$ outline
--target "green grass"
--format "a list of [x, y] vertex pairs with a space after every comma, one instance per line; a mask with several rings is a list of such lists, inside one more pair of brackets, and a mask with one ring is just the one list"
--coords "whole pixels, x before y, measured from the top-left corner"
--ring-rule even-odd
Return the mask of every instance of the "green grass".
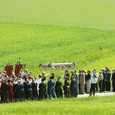
[[40, 72], [39, 65], [41, 63], [47, 63], [52, 62], [50, 63], [57, 62], [64, 62], [64, 60], [67, 62], [75, 62], [76, 64], [76, 69], [80, 69], [89, 64], [96, 61], [101, 59], [110, 57], [115, 55], [115, 32], [111, 30], [107, 30], [89, 29], [80, 28], [68, 27], [48, 26], [34, 25], [29, 25], [10, 23], [0, 23], [0, 27], [2, 27], [0, 30], [0, 53], [0, 67], [3, 69], [10, 59], [11, 64], [15, 64], [18, 60], [19, 57], [21, 57], [21, 61], [22, 63], [26, 63], [27, 67], [33, 74], [37, 74]]
[[[30, 1], [24, 0], [1, 0], [0, 3], [0, 67], [3, 71], [5, 65], [7, 64], [10, 58], [11, 64], [15, 64], [18, 60], [19, 57], [21, 57], [21, 62], [26, 64], [29, 69], [32, 73], [32, 75], [41, 73], [41, 70], [39, 68], [39, 64], [42, 63], [64, 62], [64, 60], [67, 62], [76, 62], [76, 69], [81, 69], [95, 62], [115, 55], [115, 33], [114, 29], [115, 25], [115, 17], [114, 13], [115, 7], [114, 0], [67, 0], [69, 1], [63, 0], [28, 0]], [[59, 76], [61, 72], [56, 72]], [[114, 66], [114, 62], [111, 66], [112, 67]]]
[[[108, 65], [110, 69], [115, 68], [115, 5], [115, 0], [0, 0], [0, 69], [4, 70], [4, 66], [8, 63], [9, 59], [11, 64], [15, 64], [18, 62], [18, 58], [21, 57], [21, 62], [27, 64], [26, 68], [28, 68], [32, 75], [39, 74], [43, 71], [39, 67], [39, 63], [45, 63], [64, 62], [64, 60], [67, 62], [75, 62], [76, 64], [75, 69], [85, 69], [87, 70], [96, 68], [98, 71]], [[76, 99], [75, 98], [69, 99], [60, 99], [53, 101], [49, 100], [39, 101], [30, 101], [14, 103], [6, 104], [0, 104], [0, 115], [5, 114], [10, 114], [14, 115], [19, 114], [25, 114], [29, 115], [33, 114], [54, 114], [52, 115], [62, 114], [62, 115], [66, 114], [70, 115], [71, 114], [98, 115], [104, 115], [108, 114], [113, 115], [115, 114], [115, 96], [111, 97], [96, 97]], [[56, 77], [63, 74], [63, 70], [61, 71], [55, 71]], [[46, 71], [47, 80], [52, 71]]]
[[100, 71], [101, 69], [105, 69], [105, 68], [108, 64], [108, 68], [110, 68], [111, 69], [111, 73], [113, 68], [115, 68], [115, 56], [114, 56], [112, 57], [111, 57], [103, 59], [100, 60], [90, 64], [83, 68], [84, 69], [88, 70], [87, 69], [91, 70], [95, 68], [98, 70], [96, 71]]
[[111, 96], [113, 97], [94, 97], [80, 98], [62, 99], [58, 99], [53, 101], [49, 100], [39, 101], [30, 101], [14, 103], [4, 104], [0, 104], [0, 109], [0, 113], [1, 115], [6, 114], [16, 115], [20, 114], [29, 115], [38, 115], [36, 114], [45, 115], [43, 114], [52, 115], [71, 115], [69, 114], [74, 115], [100, 115], [104, 114], [109, 115], [114, 115], [115, 113], [115, 96]]
[[115, 1], [113, 0], [0, 0], [0, 21], [5, 22], [12, 22], [28, 24], [32, 24], [49, 25], [76, 27], [103, 29], [114, 29], [115, 31]]

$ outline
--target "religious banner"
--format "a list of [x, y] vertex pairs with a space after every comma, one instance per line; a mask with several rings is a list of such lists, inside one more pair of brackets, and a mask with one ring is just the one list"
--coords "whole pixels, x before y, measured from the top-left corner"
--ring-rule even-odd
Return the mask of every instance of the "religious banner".
[[54, 69], [52, 70], [58, 69], [56, 70], [65, 69], [74, 69], [75, 67], [75, 63], [54, 63], [50, 64], [41, 64], [41, 69], [46, 69], [44, 70], [50, 69]]
[[8, 65], [10, 66], [5, 66], [5, 68], [6, 72], [9, 77], [12, 75], [13, 67], [13, 65]]
[[18, 64], [16, 65], [15, 66], [15, 75], [18, 75], [20, 71], [23, 67], [23, 64]]

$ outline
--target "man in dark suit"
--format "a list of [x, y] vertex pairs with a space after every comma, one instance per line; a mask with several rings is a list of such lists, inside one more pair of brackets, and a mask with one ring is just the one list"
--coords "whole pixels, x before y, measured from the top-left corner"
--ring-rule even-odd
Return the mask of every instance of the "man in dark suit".
[[32, 83], [32, 97], [33, 99], [37, 99], [38, 98], [37, 89], [37, 84], [33, 78]]
[[28, 82], [30, 81], [28, 79], [27, 82], [25, 85], [25, 89], [27, 92], [27, 97], [28, 101], [30, 99], [32, 99], [32, 84]]
[[1, 102], [8, 102], [8, 93], [9, 87], [4, 79], [4, 82], [1, 83], [1, 92], [2, 90]]
[[46, 91], [46, 82], [45, 84], [43, 78], [42, 81], [39, 86], [39, 99], [43, 99], [47, 98]]
[[113, 91], [115, 92], [115, 69], [113, 69], [112, 80]]
[[103, 82], [102, 91], [105, 91], [106, 87], [106, 74], [105, 69], [100, 70], [102, 71], [103, 77]]
[[110, 91], [111, 85], [111, 74], [109, 69], [108, 68], [106, 75], [106, 91]]
[[18, 83], [16, 82], [12, 83], [14, 84], [13, 87], [14, 95], [15, 103], [18, 99]]
[[18, 93], [18, 97], [20, 101], [24, 100], [25, 98], [25, 97], [24, 84], [23, 85], [19, 79], [17, 87]]

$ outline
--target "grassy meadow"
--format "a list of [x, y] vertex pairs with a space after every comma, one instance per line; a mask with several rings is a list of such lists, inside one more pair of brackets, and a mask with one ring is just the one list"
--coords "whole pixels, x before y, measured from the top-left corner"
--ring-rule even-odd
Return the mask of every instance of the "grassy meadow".
[[[19, 61], [19, 57], [21, 57], [21, 63], [26, 64], [26, 69], [27, 67], [31, 73], [32, 71], [32, 76], [40, 74], [44, 70], [40, 70], [39, 65], [41, 63], [52, 63], [73, 62], [77, 63], [75, 69], [82, 69], [91, 70], [95, 68], [99, 71], [101, 68], [105, 68], [107, 65], [110, 69], [115, 68], [115, 0], [0, 0], [0, 69], [4, 70], [4, 66], [10, 61], [11, 64], [15, 64]], [[63, 115], [68, 114], [73, 114], [77, 115], [82, 114], [87, 115], [87, 114], [91, 115], [95, 114], [96, 115], [108, 114], [113, 115], [115, 114], [115, 96], [111, 97], [96, 97], [76, 99], [77, 98], [65, 99], [58, 99], [54, 101], [49, 100], [39, 101], [30, 101], [14, 103], [6, 104], [0, 104], [0, 115], [5, 114], [10, 114], [14, 115], [19, 114], [25, 114], [29, 115], [33, 114], [51, 114], [56, 115], [61, 114]], [[56, 76], [63, 75], [64, 71], [58, 71], [50, 70], [46, 72], [47, 80], [51, 72], [55, 72]]]
[[38, 114], [43, 115], [45, 114], [50, 115], [103, 115], [101, 114], [108, 115], [114, 115], [115, 113], [115, 96], [110, 96], [112, 97], [94, 97], [80, 98], [62, 99], [52, 100], [34, 101], [19, 102], [15, 103], [4, 104], [0, 104], [0, 108], [3, 108], [1, 109], [0, 110], [0, 114], [3, 115], [10, 115], [8, 114], [15, 115], [40, 115]]
[[[76, 69], [83, 69], [81, 68], [90, 69], [87, 67], [91, 64], [104, 59], [112, 57], [115, 55], [115, 22], [115, 18], [114, 13], [115, 7], [114, 0], [67, 0], [69, 1], [61, 0], [28, 0], [30, 1], [24, 0], [1, 0], [0, 3], [0, 67], [3, 71], [5, 65], [10, 61], [11, 64], [14, 64], [18, 62], [18, 58], [21, 57], [21, 62], [27, 64], [26, 68], [28, 68], [32, 75], [41, 73], [41, 70], [39, 68], [39, 64], [41, 63], [68, 62], [76, 62]], [[106, 63], [104, 65], [102, 64], [98, 66], [93, 64], [92, 69], [96, 67], [98, 70], [105, 67]], [[115, 61], [114, 63], [114, 59], [110, 68], [114, 67]], [[64, 73], [60, 71], [58, 72], [54, 71], [58, 74]], [[109, 61], [107, 64], [109, 67]]]
[[113, 0], [0, 0], [0, 21], [5, 22], [13, 22], [27, 24], [33, 24], [48, 25], [61, 26], [72, 27], [76, 27], [102, 29], [115, 29], [115, 12], [114, 14], [115, 8], [115, 1]]
[[[12, 23], [0, 23], [1, 28], [0, 31], [1, 35], [0, 36], [3, 39], [0, 39], [0, 57], [1, 63], [0, 61], [0, 66], [3, 70], [5, 64], [7, 64], [10, 58], [10, 64], [15, 64], [18, 60], [19, 57], [21, 57], [21, 62], [26, 64], [29, 69], [33, 74], [37, 74], [40, 72], [39, 65], [41, 63], [47, 63], [52, 62], [50, 63], [59, 62], [70, 62], [75, 62], [76, 64], [76, 69], [81, 69], [86, 66], [98, 60], [100, 60], [104, 58], [108, 58], [115, 55], [115, 32], [112, 30], [108, 30], [88, 29], [69, 27], [50, 26], [34, 25], [28, 25]], [[115, 63], [113, 59], [113, 61], [113, 67]], [[95, 65], [91, 68], [92, 70], [95, 66]], [[102, 65], [102, 67], [106, 67], [104, 66]], [[98, 69], [98, 65], [96, 68]], [[108, 61], [107, 66], [109, 63]]]

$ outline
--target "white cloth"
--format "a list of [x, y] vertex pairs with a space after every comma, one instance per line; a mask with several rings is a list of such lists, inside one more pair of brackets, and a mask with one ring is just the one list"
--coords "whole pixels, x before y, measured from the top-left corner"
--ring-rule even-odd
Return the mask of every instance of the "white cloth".
[[13, 84], [18, 84], [18, 81], [14, 81]]
[[23, 84], [25, 81], [26, 80], [21, 78], [21, 83]]
[[29, 83], [31, 84], [32, 83], [32, 79], [28, 81], [30, 82]]
[[102, 80], [103, 80], [103, 74], [100, 74], [99, 77], [99, 81]]
[[97, 78], [93, 77], [91, 79], [91, 83], [94, 84], [98, 83], [97, 82]]
[[24, 77], [25, 73], [23, 71], [21, 74], [21, 77]]
[[39, 96], [39, 86], [42, 81], [42, 78], [40, 78], [39, 80], [38, 78], [37, 85], [37, 90]]
[[[94, 71], [91, 71], [91, 84], [96, 84], [97, 82], [97, 78], [95, 78], [98, 77], [98, 73], [96, 71], [92, 72]], [[95, 77], [93, 76], [97, 76]]]

